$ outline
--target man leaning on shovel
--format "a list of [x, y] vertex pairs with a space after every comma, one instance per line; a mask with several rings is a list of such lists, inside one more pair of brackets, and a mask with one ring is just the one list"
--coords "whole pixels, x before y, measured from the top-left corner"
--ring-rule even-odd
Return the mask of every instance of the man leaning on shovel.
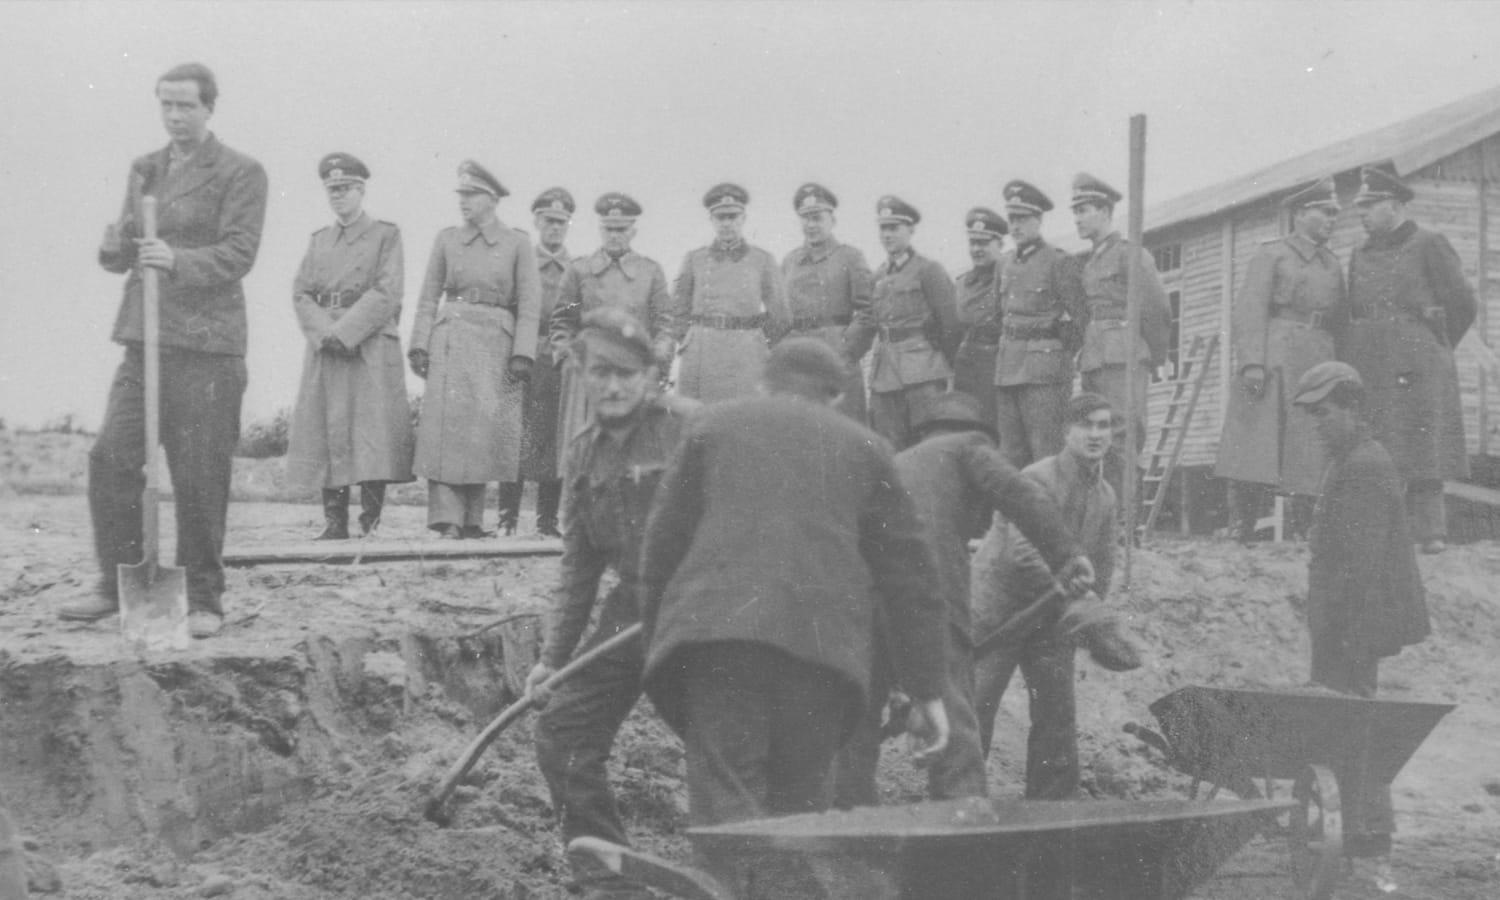
[[[189, 629], [195, 638], [212, 636], [222, 627], [222, 553], [233, 452], [239, 434], [241, 398], [245, 387], [246, 314], [241, 282], [256, 260], [266, 208], [267, 177], [260, 163], [221, 144], [207, 128], [219, 93], [213, 73], [200, 63], [177, 65], [158, 79], [155, 91], [170, 144], [133, 161], [121, 219], [108, 227], [97, 257], [103, 269], [128, 274], [112, 337], [127, 350], [112, 383], [103, 424], [90, 454], [89, 498], [101, 578], [95, 595], [61, 608], [63, 619], [94, 620], [115, 614], [119, 608], [118, 566], [143, 562], [142, 496], [144, 487], [146, 408], [144, 381], [147, 320], [143, 312], [143, 271], [154, 270], [159, 284], [161, 440], [169, 464], [177, 515], [176, 563], [186, 568]], [[155, 197], [160, 217], [156, 238], [146, 237], [140, 212], [142, 197]]]

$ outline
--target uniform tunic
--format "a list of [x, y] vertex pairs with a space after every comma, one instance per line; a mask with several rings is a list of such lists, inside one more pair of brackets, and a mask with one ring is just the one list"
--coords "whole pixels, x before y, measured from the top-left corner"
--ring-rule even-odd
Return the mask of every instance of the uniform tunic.
[[566, 250], [561, 248], [554, 254], [542, 247], [536, 247], [541, 291], [538, 343], [532, 377], [523, 390], [523, 428], [520, 471], [521, 480], [544, 481], [557, 478], [559, 470], [559, 451], [558, 430], [561, 382], [561, 375], [554, 363], [550, 335], [551, 320], [557, 305], [564, 274], [571, 260]]
[[[347, 227], [335, 223], [314, 233], [293, 284], [293, 305], [306, 340], [302, 378], [290, 430], [287, 469], [289, 480], [303, 488], [336, 488], [367, 481], [410, 481], [413, 440], [410, 410], [405, 391], [405, 359], [401, 349], [398, 328], [404, 286], [403, 247], [398, 227], [363, 214]], [[326, 336], [336, 337], [356, 355], [348, 356], [322, 350], [321, 343]]]
[[783, 259], [782, 270], [794, 334], [819, 338], [839, 353], [851, 371], [839, 409], [863, 424], [866, 416], [866, 388], [857, 357], [851, 357], [847, 335], [857, 319], [868, 324], [871, 315], [872, 273], [859, 249], [830, 240], [820, 247], [804, 246], [793, 250]]
[[855, 325], [852, 351], [862, 356], [875, 342], [871, 374], [871, 390], [875, 393], [898, 392], [910, 386], [949, 379], [955, 374], [947, 361], [961, 338], [954, 284], [940, 264], [911, 251], [898, 268], [888, 259], [876, 270], [871, 321]]
[[1352, 321], [1345, 356], [1365, 381], [1372, 435], [1388, 449], [1400, 474], [1410, 481], [1467, 477], [1469, 473], [1457, 373], [1452, 349], [1467, 331], [1476, 313], [1475, 293], [1464, 276], [1460, 260], [1446, 237], [1407, 221], [1387, 235], [1372, 236], [1351, 256], [1349, 286]]
[[728, 249], [716, 244], [689, 252], [674, 286], [673, 305], [675, 328], [683, 346], [676, 389], [683, 394], [709, 403], [754, 394], [760, 382], [762, 367], [768, 355], [767, 334], [784, 332], [792, 324], [780, 271], [770, 254], [743, 241]]
[[988, 425], [995, 425], [994, 369], [1001, 324], [998, 275], [1001, 268], [997, 262], [972, 269], [958, 276], [955, 281], [957, 314], [963, 334], [954, 359], [954, 389], [969, 394], [979, 401], [981, 410]]
[[1256, 398], [1245, 393], [1236, 382], [1231, 386], [1215, 476], [1271, 485], [1288, 494], [1316, 495], [1326, 464], [1311, 415], [1291, 402], [1301, 375], [1315, 365], [1335, 358], [1335, 341], [1347, 322], [1348, 312], [1341, 267], [1333, 251], [1295, 234], [1267, 243], [1251, 261], [1243, 289], [1233, 304], [1231, 340], [1233, 373], [1241, 376], [1250, 365], [1265, 369], [1265, 391]]
[[1082, 279], [1088, 318], [1078, 363], [1080, 371], [1086, 373], [1108, 366], [1124, 366], [1134, 363], [1150, 366], [1160, 365], [1166, 357], [1170, 311], [1165, 292], [1152, 259], [1143, 249], [1134, 251], [1141, 256], [1146, 283], [1141, 294], [1140, 334], [1132, 340], [1126, 335], [1127, 293], [1131, 252], [1130, 243], [1113, 231], [1093, 250], [1084, 255]]
[[494, 220], [479, 230], [469, 225], [444, 229], [436, 238], [417, 310], [410, 348], [429, 352], [430, 366], [418, 429], [414, 473], [445, 484], [480, 484], [491, 481], [516, 481], [519, 472], [522, 384], [506, 375], [510, 356], [534, 357], [541, 301], [539, 275], [528, 236]]

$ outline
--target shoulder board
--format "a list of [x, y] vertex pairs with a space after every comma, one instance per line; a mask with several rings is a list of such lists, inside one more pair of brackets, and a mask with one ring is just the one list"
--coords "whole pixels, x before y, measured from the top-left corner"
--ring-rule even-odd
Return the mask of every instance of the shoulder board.
[[657, 407], [671, 414], [685, 417], [703, 408], [704, 404], [698, 400], [673, 393], [667, 393], [657, 396], [655, 403]]
[[314, 230], [311, 234], [312, 236], [316, 236], [325, 232], [329, 231], [333, 226], [329, 225], [324, 226]]
[[510, 226], [511, 230], [518, 234], [525, 235], [529, 236], [528, 232], [524, 229], [512, 226]]
[[395, 229], [399, 230], [399, 226], [392, 222], [385, 220], [376, 219], [376, 224], [386, 226]]

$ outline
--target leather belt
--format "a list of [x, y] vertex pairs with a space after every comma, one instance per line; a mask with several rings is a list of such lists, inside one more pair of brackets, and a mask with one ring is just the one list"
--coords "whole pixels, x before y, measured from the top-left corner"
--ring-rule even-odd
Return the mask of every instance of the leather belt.
[[994, 324], [974, 325], [968, 332], [966, 338], [969, 343], [979, 344], [994, 345], [998, 343], [1003, 331], [1001, 326]]
[[1124, 321], [1127, 317], [1127, 310], [1124, 305], [1108, 304], [1089, 305], [1088, 311], [1090, 318], [1095, 321]]
[[467, 288], [460, 291], [448, 290], [445, 294], [449, 302], [459, 302], [500, 307], [511, 308], [508, 304], [503, 303], [503, 299], [499, 291], [480, 288]]
[[1278, 307], [1273, 312], [1273, 318], [1287, 321], [1312, 328], [1327, 329], [1325, 314], [1322, 310], [1309, 311], [1291, 307]]
[[317, 306], [327, 308], [345, 308], [352, 307], [363, 295], [364, 291], [344, 290], [319, 292], [313, 294], [312, 298]]
[[803, 331], [832, 326], [848, 326], [852, 320], [851, 315], [837, 315], [835, 316], [813, 316], [795, 317], [792, 321], [791, 326], [793, 331]]
[[749, 330], [763, 328], [769, 317], [763, 313], [751, 316], [707, 315], [692, 315], [691, 324], [725, 330]]
[[926, 337], [926, 332], [922, 326], [898, 326], [894, 327], [880, 326], [879, 331], [881, 337], [888, 342], [897, 342], [919, 336]]
[[1002, 330], [1005, 338], [1011, 340], [1028, 340], [1051, 339], [1057, 337], [1056, 322], [1049, 321], [1036, 323], [1005, 323]]

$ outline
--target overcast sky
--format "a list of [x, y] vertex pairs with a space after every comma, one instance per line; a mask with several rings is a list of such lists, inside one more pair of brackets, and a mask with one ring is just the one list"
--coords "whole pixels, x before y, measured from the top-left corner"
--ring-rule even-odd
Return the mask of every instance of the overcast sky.
[[[747, 236], [779, 257], [801, 240], [789, 198], [801, 181], [820, 180], [841, 196], [840, 237], [879, 261], [873, 207], [880, 193], [897, 193], [923, 211], [915, 244], [957, 274], [967, 266], [962, 216], [973, 205], [999, 206], [1001, 185], [1013, 176], [1031, 180], [1065, 205], [1069, 180], [1081, 168], [1126, 187], [1128, 117], [1148, 115], [1147, 205], [1500, 84], [1500, 4], [1475, 2], [967, 2], [511, 2], [5, 3], [0, 41], [0, 191], [7, 215], [0, 225], [0, 416], [13, 425], [38, 425], [66, 413], [97, 426], [120, 349], [108, 340], [123, 280], [97, 268], [94, 252], [104, 225], [118, 213], [130, 160], [165, 144], [152, 89], [157, 76], [177, 62], [199, 59], [217, 73], [222, 93], [210, 127], [223, 141], [263, 162], [272, 192], [259, 260], [246, 282], [250, 324], [246, 423], [293, 402], [303, 349], [290, 304], [290, 285], [310, 233], [331, 219], [314, 170], [321, 155], [338, 149], [362, 157], [373, 170], [365, 208], [401, 226], [406, 243], [407, 299], [401, 330], [408, 336], [419, 283], [436, 231], [458, 221], [454, 169], [469, 156], [495, 171], [514, 194], [500, 205], [501, 219], [530, 230], [530, 199], [554, 183], [568, 187], [581, 201], [568, 246], [577, 254], [598, 246], [593, 200], [607, 189], [628, 191], [646, 207], [636, 247], [675, 274], [685, 253], [711, 237], [700, 197], [713, 183], [733, 179], [752, 194]], [[1049, 220], [1048, 233], [1071, 234], [1064, 210]]]

